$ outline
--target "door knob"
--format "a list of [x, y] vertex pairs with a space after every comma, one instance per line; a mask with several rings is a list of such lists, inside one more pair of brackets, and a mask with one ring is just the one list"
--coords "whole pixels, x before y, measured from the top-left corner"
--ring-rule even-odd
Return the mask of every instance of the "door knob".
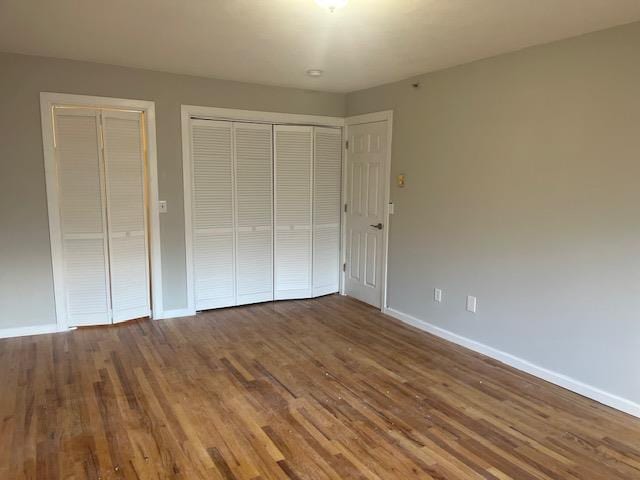
[[370, 226], [375, 228], [379, 230], [382, 230], [383, 226], [383, 224], [381, 223], [377, 223], [379, 224], [371, 225]]

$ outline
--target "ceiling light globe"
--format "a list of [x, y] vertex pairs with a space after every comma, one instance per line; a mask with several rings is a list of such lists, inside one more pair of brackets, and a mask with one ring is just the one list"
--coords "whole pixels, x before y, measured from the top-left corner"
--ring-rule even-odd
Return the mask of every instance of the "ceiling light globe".
[[332, 12], [339, 8], [346, 6], [347, 2], [347, 0], [316, 0], [316, 3], [323, 7], [327, 8]]

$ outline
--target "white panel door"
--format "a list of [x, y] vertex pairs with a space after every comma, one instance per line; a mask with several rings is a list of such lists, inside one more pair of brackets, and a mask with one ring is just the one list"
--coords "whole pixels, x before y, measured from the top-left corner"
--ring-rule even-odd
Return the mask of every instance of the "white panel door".
[[381, 289], [383, 248], [384, 210], [384, 168], [387, 156], [387, 121], [348, 126], [349, 149], [347, 155], [347, 204], [348, 210], [346, 216], [346, 294], [379, 308], [381, 304]]
[[111, 323], [108, 262], [107, 235], [103, 170], [100, 140], [100, 111], [85, 109], [55, 108], [55, 146], [61, 232], [63, 249], [64, 292], [68, 327]]
[[191, 120], [192, 200], [193, 257], [195, 292], [195, 305], [197, 310], [202, 310], [236, 305], [236, 298], [234, 258], [235, 252], [234, 223], [233, 138], [232, 123], [206, 120]]
[[313, 185], [313, 297], [337, 292], [339, 290], [340, 260], [341, 175], [342, 161], [342, 137], [340, 129], [319, 127], [314, 127], [314, 162]]
[[106, 183], [107, 212], [111, 287], [112, 319], [116, 323], [150, 315], [150, 297], [145, 177], [145, 157], [142, 127], [142, 114], [138, 112], [103, 111], [102, 118]]
[[236, 280], [237, 304], [246, 304], [273, 300], [273, 195], [272, 126], [263, 124], [233, 123], [234, 139], [235, 220], [236, 238], [235, 244], [236, 252]]
[[312, 174], [313, 152], [313, 127], [275, 125], [274, 130], [274, 140], [275, 238], [274, 261], [275, 277], [275, 299], [307, 298], [312, 296]]

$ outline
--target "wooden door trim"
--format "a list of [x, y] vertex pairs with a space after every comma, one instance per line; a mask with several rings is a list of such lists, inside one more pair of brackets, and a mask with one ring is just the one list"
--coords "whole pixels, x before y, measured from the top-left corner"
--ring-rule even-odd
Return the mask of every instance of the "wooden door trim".
[[[346, 263], [346, 218], [344, 207], [347, 202], [347, 178], [348, 172], [347, 168], [349, 151], [347, 144], [350, 126], [387, 121], [387, 149], [383, 171], [383, 176], [386, 180], [383, 195], [383, 202], [384, 210], [383, 215], [385, 228], [383, 234], [381, 284], [381, 311], [385, 313], [388, 308], [387, 301], [387, 275], [389, 234], [390, 228], [389, 219], [390, 215], [389, 210], [390, 196], [391, 174], [393, 115], [393, 109], [345, 118], [345, 132], [343, 148], [343, 172], [342, 193], [343, 203], [341, 229], [341, 262], [344, 267]], [[340, 277], [340, 293], [346, 296], [346, 273], [342, 267]]]

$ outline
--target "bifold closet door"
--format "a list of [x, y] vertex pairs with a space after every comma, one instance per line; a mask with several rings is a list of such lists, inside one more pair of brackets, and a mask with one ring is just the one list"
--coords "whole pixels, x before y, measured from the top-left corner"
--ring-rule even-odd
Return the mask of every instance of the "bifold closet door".
[[104, 146], [109, 254], [109, 264], [111, 283], [111, 305], [113, 322], [119, 322], [150, 315], [150, 296], [148, 250], [145, 179], [145, 155], [142, 128], [142, 114], [138, 112], [104, 111], [102, 115], [102, 123]]
[[313, 185], [313, 297], [337, 292], [339, 288], [341, 192], [342, 144], [341, 130], [334, 128], [314, 127], [314, 162]]
[[235, 260], [236, 274], [236, 304], [246, 304], [273, 300], [273, 227], [272, 126], [263, 124], [233, 123], [234, 141], [235, 219], [236, 251]]
[[58, 184], [58, 201], [62, 247], [65, 303], [68, 326], [79, 326], [105, 324], [111, 323], [109, 308], [110, 304], [106, 210], [103, 172], [104, 168], [100, 139], [100, 111], [86, 109], [54, 108], [56, 169]]
[[274, 260], [275, 276], [275, 299], [307, 298], [312, 296], [312, 194], [313, 152], [313, 127], [275, 125], [274, 130], [274, 142], [275, 236]]
[[235, 305], [236, 299], [236, 288], [234, 260], [235, 256], [234, 215], [233, 146], [233, 126], [231, 122], [202, 120], [191, 120], [192, 189], [192, 223], [195, 306], [198, 311]]

